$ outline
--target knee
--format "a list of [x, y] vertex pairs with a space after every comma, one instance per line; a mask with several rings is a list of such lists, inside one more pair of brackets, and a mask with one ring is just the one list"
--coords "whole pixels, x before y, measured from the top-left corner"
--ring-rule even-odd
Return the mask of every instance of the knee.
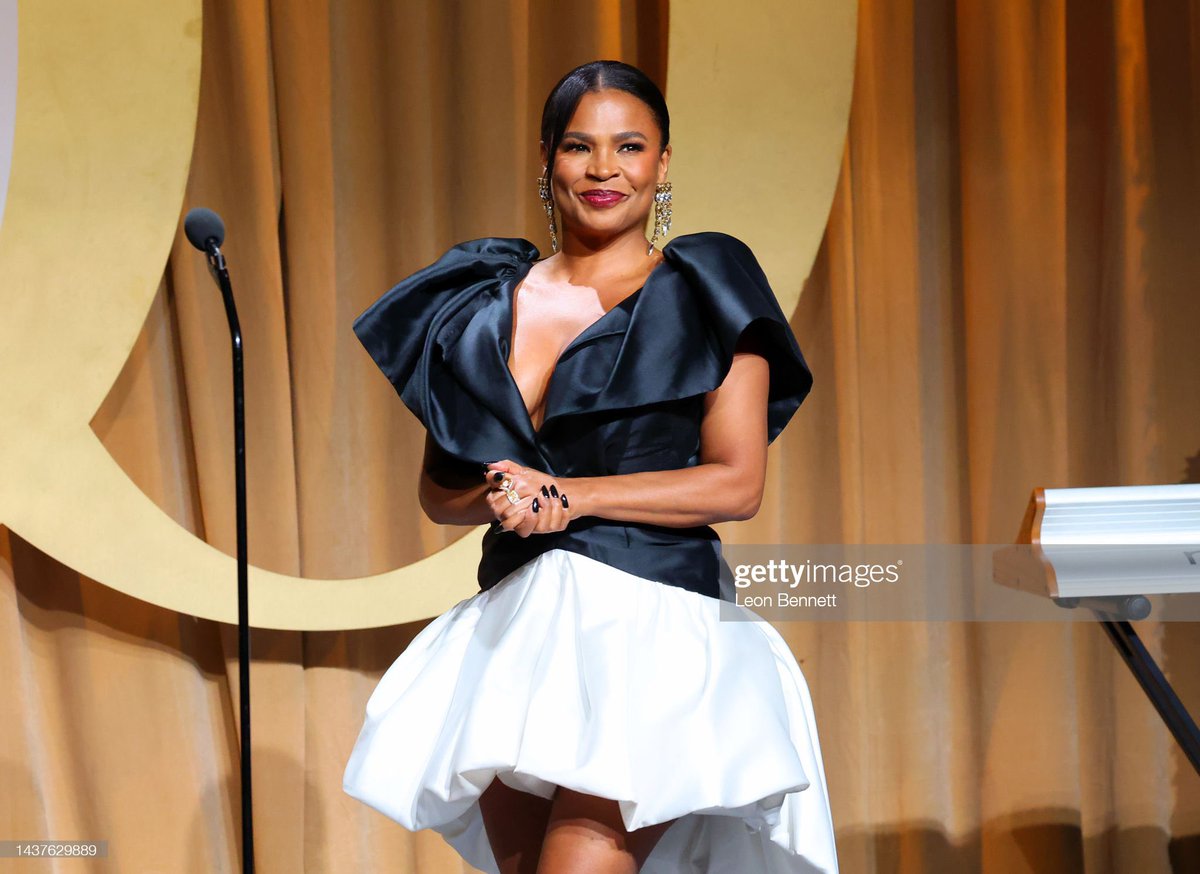
[[538, 874], [556, 874], [588, 872], [603, 872], [611, 874], [636, 874], [658, 840], [674, 821], [655, 824], [630, 832], [624, 825], [618, 802], [560, 787], [555, 794], [546, 833]]

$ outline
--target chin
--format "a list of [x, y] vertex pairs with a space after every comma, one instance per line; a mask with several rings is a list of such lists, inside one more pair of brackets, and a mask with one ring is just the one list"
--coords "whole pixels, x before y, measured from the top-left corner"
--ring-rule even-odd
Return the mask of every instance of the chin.
[[576, 225], [577, 233], [585, 236], [603, 234], [611, 234], [620, 230], [622, 225], [618, 222], [584, 222]]

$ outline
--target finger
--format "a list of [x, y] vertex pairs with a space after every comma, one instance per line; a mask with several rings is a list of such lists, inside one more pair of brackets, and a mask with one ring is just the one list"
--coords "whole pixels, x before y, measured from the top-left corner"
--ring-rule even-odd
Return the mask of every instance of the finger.
[[496, 473], [505, 474], [512, 474], [520, 467], [508, 458], [485, 464], [485, 479], [490, 483], [502, 481], [502, 475], [498, 480], [495, 476]]
[[497, 486], [485, 493], [485, 499], [494, 516], [499, 519], [512, 507], [518, 505], [509, 499], [509, 493], [516, 495], [519, 501], [523, 499], [524, 490], [514, 484], [506, 491]]
[[556, 496], [553, 496], [548, 500], [545, 512], [549, 514], [547, 528], [548, 531], [560, 531], [565, 530], [570, 520], [569, 512], [563, 507], [560, 498]]
[[513, 505], [508, 499], [505, 493], [498, 490], [487, 492], [486, 499], [491, 510], [497, 520], [501, 519], [505, 512]]
[[529, 518], [532, 521], [531, 532], [543, 533], [550, 529], [547, 528], [549, 515], [546, 498], [538, 492], [534, 497], [531, 503]]
[[[511, 480], [510, 491], [517, 495], [520, 500], [531, 503], [533, 498], [537, 496], [533, 487], [523, 483], [507, 474]], [[502, 496], [507, 494], [501, 490], [500, 493]]]
[[517, 474], [513, 476], [513, 487], [521, 497], [539, 498], [539, 508], [547, 502], [541, 491], [542, 486], [540, 476], [534, 472], [527, 475]]
[[548, 486], [542, 482], [536, 485], [537, 492], [536, 501], [537, 512], [538, 530], [543, 531], [547, 530], [547, 526], [551, 518], [550, 509], [551, 511]]
[[[514, 529], [517, 534], [523, 537], [527, 537], [536, 530], [538, 523], [538, 514], [533, 512], [532, 508], [536, 497], [530, 497], [524, 511], [524, 516], [522, 520]], [[540, 510], [540, 502], [538, 504]]]
[[504, 468], [497, 468], [494, 464], [488, 468], [484, 478], [492, 488], [498, 488], [500, 484], [507, 478], [512, 479], [515, 475]]
[[550, 532], [560, 531], [564, 526], [561, 502], [555, 497], [551, 496], [548, 487], [543, 499], [543, 506], [540, 513], [545, 516], [543, 523], [543, 530]]
[[539, 484], [530, 477], [528, 473], [523, 473], [528, 469], [513, 465], [511, 470], [499, 470], [491, 472], [489, 484], [492, 488], [499, 489], [506, 480], [510, 483], [510, 488], [517, 492], [521, 497], [536, 495]]
[[499, 520], [502, 527], [511, 531], [516, 530], [525, 519], [528, 514], [528, 508], [532, 499], [524, 499], [517, 504], [510, 505], [509, 509], [503, 512]]
[[546, 500], [539, 492], [534, 498], [531, 503], [530, 512], [530, 517], [533, 523], [532, 531], [540, 533], [546, 531], [547, 520], [549, 516], [547, 509], [547, 504]]
[[561, 531], [566, 525], [563, 512], [563, 502], [558, 500], [558, 486], [553, 483], [546, 483], [546, 490], [542, 496], [546, 505], [546, 523], [548, 531]]
[[526, 510], [524, 520], [516, 527], [515, 532], [520, 536], [527, 537], [536, 532], [538, 523], [538, 518], [537, 514], [533, 514], [531, 510]]
[[522, 532], [528, 527], [528, 511], [522, 510], [520, 513], [513, 516], [509, 524], [503, 530], [523, 537], [528, 535]]
[[[502, 507], [507, 501], [508, 491], [502, 488], [500, 484], [490, 484], [492, 487], [484, 494], [489, 501], [495, 502]], [[520, 491], [517, 491], [518, 498], [522, 496]]]
[[[485, 492], [485, 498], [488, 502], [497, 512], [497, 517], [504, 510], [513, 505], [508, 496], [509, 492], [497, 487]], [[514, 492], [519, 499], [523, 496], [519, 490], [509, 490]]]

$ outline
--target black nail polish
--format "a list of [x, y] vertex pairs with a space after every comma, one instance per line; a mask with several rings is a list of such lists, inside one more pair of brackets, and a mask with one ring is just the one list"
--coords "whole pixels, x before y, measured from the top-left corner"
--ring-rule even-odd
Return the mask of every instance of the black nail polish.
[[492, 478], [494, 482], [498, 483], [502, 481], [504, 477], [503, 472], [499, 471], [493, 473]]
[[543, 496], [549, 498], [550, 494], [546, 486], [544, 484], [541, 488], [541, 492]]
[[531, 507], [534, 513], [539, 513], [539, 506], [538, 499], [535, 497], [533, 500]]
[[570, 507], [568, 502], [567, 497], [564, 492], [561, 496], [562, 506], [565, 508]]
[[551, 495], [556, 498], [560, 496], [555, 485], [553, 483], [550, 488]]

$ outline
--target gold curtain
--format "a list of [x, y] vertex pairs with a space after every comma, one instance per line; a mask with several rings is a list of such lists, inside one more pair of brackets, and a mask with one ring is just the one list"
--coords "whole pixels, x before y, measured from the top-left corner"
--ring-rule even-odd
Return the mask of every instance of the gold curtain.
[[[1184, 0], [1022, 0], [994, 4], [863, 0], [851, 132], [827, 236], [793, 322], [818, 379], [813, 396], [772, 450], [769, 491], [755, 521], [719, 528], [727, 542], [1004, 542], [1012, 539], [1032, 487], [1200, 481], [1200, 371], [1192, 339], [1199, 320], [1200, 7]], [[665, 84], [666, 2], [309, 3], [206, 3], [200, 121], [186, 207], [208, 205], [223, 214], [246, 346], [250, 561], [273, 570], [316, 577], [351, 577], [410, 563], [459, 536], [425, 521], [412, 498], [423, 434], [349, 334], [348, 322], [390, 284], [461, 239], [497, 233], [546, 240], [534, 186], [537, 125], [545, 93], [566, 69], [597, 56], [628, 59]], [[1200, 783], [1100, 631], [1082, 624], [781, 624], [812, 686], [844, 872], [1178, 872], [1200, 870]], [[11, 679], [1, 732], [0, 817], [10, 838], [108, 839], [108, 871], [235, 871], [239, 826], [235, 629], [149, 606], [73, 573], [7, 532], [0, 532], [0, 669]], [[254, 632], [255, 853], [260, 871], [464, 871], [435, 833], [411, 834], [341, 793], [341, 775], [371, 688], [422, 625], [338, 633]], [[235, 552], [228, 349], [221, 304], [196, 251], [178, 241], [138, 346], [92, 426], [131, 477], [181, 524], [230, 554]], [[1142, 633], [1185, 699], [1200, 711], [1200, 635], [1193, 626], [1162, 623]]]
[[[1191, 336], [1199, 321], [1200, 229], [1200, 3], [1127, 0], [979, 3], [867, 0], [861, 3], [855, 91], [842, 177], [821, 251], [794, 322], [814, 362], [815, 394], [777, 451], [776, 516], [761, 523], [762, 540], [887, 543], [1012, 542], [1032, 488], [1200, 481], [1200, 365]], [[1081, 624], [825, 623], [786, 629], [814, 690], [844, 871], [1156, 872], [1200, 870], [1200, 782], [1098, 627]], [[1152, 622], [1142, 634], [1186, 702], [1200, 711], [1200, 634], [1194, 625]]]

